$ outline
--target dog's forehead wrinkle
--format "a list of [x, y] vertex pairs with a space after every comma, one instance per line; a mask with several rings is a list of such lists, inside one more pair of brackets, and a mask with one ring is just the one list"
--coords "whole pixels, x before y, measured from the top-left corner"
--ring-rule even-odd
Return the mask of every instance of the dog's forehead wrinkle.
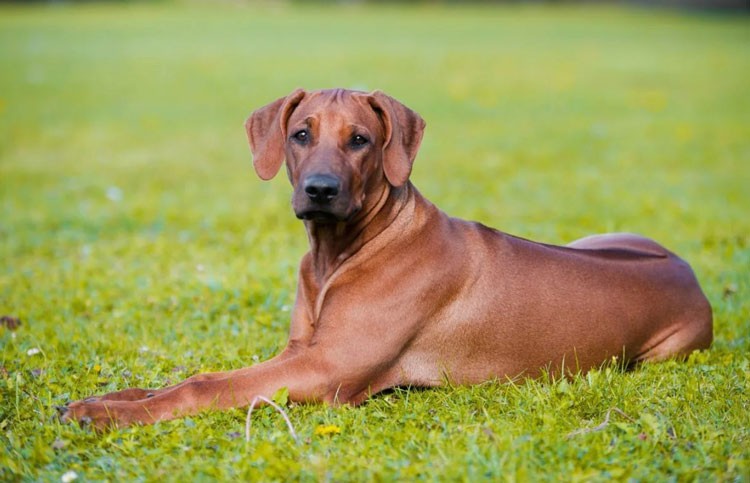
[[367, 94], [363, 92], [340, 89], [328, 89], [313, 92], [303, 100], [289, 122], [300, 122], [299, 118], [312, 118], [319, 123], [319, 128], [324, 129], [330, 127], [339, 131], [343, 125], [369, 125], [374, 123], [377, 127], [380, 123], [379, 119], [367, 100]]
[[290, 120], [290, 126], [306, 126], [313, 129], [319, 134], [329, 133], [341, 136], [349, 136], [353, 134], [361, 134], [374, 135], [373, 130], [366, 126], [370, 125], [379, 126], [372, 119], [368, 119], [368, 113], [365, 111], [358, 112], [344, 111], [336, 109], [322, 109], [313, 113], [305, 112], [300, 112], [297, 116], [293, 116]]

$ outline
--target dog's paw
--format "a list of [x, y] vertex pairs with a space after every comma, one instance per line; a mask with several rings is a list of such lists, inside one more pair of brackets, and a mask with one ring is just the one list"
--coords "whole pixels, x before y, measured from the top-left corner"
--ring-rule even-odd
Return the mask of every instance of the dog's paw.
[[60, 419], [63, 423], [76, 422], [83, 427], [89, 427], [99, 431], [114, 428], [119, 428], [128, 426], [133, 423], [127, 415], [127, 412], [115, 407], [116, 403], [114, 402], [107, 403], [96, 398], [89, 398], [84, 400], [74, 402], [64, 406], [55, 406]]

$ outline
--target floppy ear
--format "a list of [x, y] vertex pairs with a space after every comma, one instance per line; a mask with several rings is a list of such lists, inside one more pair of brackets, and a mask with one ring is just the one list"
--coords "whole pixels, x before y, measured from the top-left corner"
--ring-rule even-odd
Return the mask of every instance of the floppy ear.
[[406, 183], [412, 170], [412, 166], [421, 142], [425, 126], [425, 122], [418, 114], [394, 99], [380, 91], [373, 91], [368, 99], [371, 106], [378, 113], [382, 120], [385, 128], [385, 137], [383, 147], [383, 167], [385, 175], [390, 184], [395, 187], [399, 187]]
[[261, 179], [269, 180], [275, 176], [284, 160], [284, 143], [286, 136], [286, 124], [292, 113], [305, 95], [305, 90], [298, 89], [287, 96], [279, 99], [253, 112], [245, 123], [245, 127], [248, 139], [253, 156], [253, 164], [256, 172]]

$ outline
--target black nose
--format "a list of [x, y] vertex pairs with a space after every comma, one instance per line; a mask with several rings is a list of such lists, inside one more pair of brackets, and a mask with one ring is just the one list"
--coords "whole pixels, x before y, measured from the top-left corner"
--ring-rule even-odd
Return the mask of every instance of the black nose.
[[340, 183], [338, 179], [332, 176], [316, 174], [307, 177], [304, 181], [303, 187], [305, 192], [311, 200], [317, 203], [329, 203], [338, 195], [340, 188]]

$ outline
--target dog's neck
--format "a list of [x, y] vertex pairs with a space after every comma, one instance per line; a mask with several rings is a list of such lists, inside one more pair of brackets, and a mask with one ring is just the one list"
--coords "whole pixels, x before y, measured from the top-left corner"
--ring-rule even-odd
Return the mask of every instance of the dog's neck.
[[306, 221], [305, 225], [308, 235], [312, 265], [316, 280], [321, 285], [342, 264], [359, 250], [368, 242], [389, 226], [414, 194], [413, 186], [408, 182], [401, 187], [395, 188], [384, 182], [382, 191], [372, 195], [361, 211], [350, 222], [332, 223], [317, 223], [313, 221]]

